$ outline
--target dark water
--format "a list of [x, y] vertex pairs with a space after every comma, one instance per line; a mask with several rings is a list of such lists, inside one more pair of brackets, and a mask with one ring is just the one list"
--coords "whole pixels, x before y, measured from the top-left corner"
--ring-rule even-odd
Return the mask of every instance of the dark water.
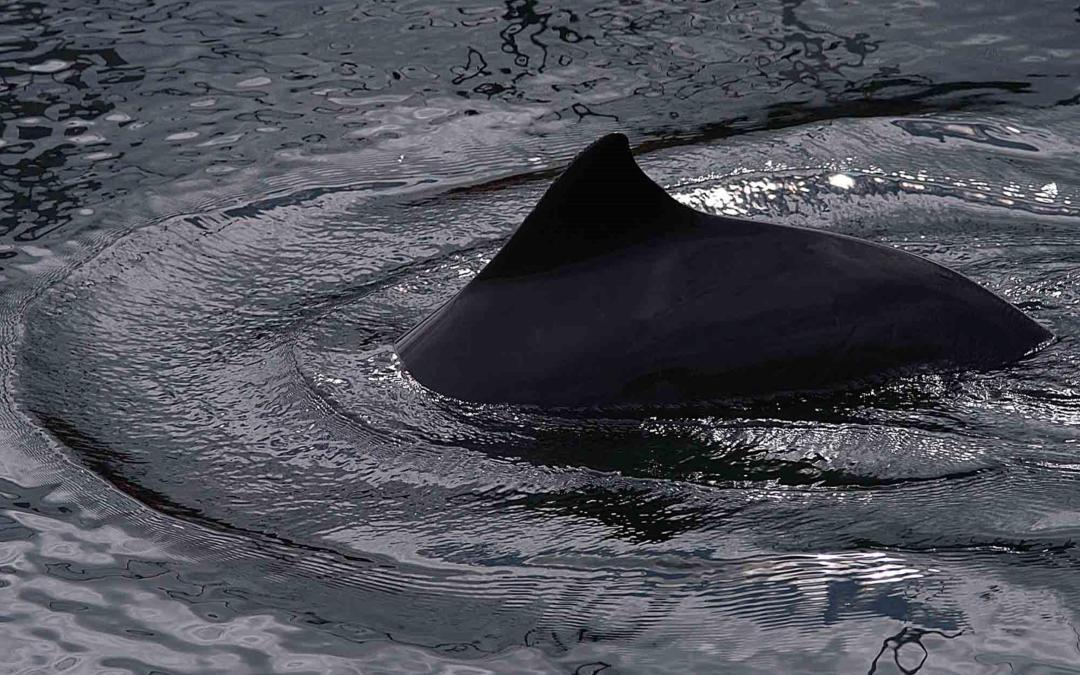
[[[395, 2], [66, 2], [0, 4], [0, 356], [5, 372], [0, 426], [0, 671], [18, 673], [819, 673], [1080, 673], [1080, 8], [1071, 2], [652, 2], [472, 5]], [[1033, 359], [996, 372], [914, 378], [861, 394], [703, 411], [693, 418], [601, 419], [466, 405], [427, 393], [399, 369], [391, 341], [456, 290], [491, 257], [564, 161], [593, 137], [616, 128], [630, 134], [648, 173], [696, 208], [844, 232], [901, 247], [956, 268], [1026, 309], [1060, 338]]]

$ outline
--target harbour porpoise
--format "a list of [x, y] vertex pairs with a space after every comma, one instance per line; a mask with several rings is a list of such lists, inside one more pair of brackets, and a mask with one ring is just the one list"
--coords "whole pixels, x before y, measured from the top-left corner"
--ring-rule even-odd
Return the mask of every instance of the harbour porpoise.
[[996, 367], [1028, 355], [1052, 338], [1051, 333], [1009, 303], [960, 274], [918, 256], [885, 245], [818, 230], [709, 215], [677, 202], [636, 165], [626, 136], [614, 133], [600, 138], [577, 156], [491, 261], [461, 291], [398, 340], [395, 348], [406, 370], [425, 387], [451, 397], [473, 402], [527, 404], [547, 407], [678, 404], [833, 390], [917, 370]]

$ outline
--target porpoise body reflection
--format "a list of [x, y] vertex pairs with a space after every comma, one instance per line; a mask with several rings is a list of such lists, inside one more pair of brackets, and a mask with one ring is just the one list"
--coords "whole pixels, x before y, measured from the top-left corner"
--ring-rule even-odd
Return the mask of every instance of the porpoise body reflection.
[[827, 232], [708, 215], [677, 202], [635, 165], [626, 136], [612, 133], [585, 149], [555, 182], [501, 250], [463, 290], [402, 337], [394, 346], [405, 367], [421, 384], [437, 392], [466, 401], [564, 407], [622, 404], [674, 404], [834, 389], [922, 368], [993, 367], [1021, 358], [1052, 338], [1049, 332], [1012, 305], [958, 273], [917, 256], [887, 246]]

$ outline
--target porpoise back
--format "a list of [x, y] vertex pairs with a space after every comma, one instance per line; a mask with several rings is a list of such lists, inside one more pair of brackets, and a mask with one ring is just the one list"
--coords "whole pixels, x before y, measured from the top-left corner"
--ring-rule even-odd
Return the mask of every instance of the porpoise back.
[[501, 250], [465, 288], [400, 339], [394, 346], [406, 369], [424, 386], [451, 397], [475, 402], [529, 404], [547, 407], [672, 404], [828, 390], [926, 368], [954, 369], [994, 367], [1024, 357], [1052, 338], [1047, 330], [1007, 302], [963, 276], [931, 261], [887, 246], [823, 231], [708, 215], [677, 202], [638, 168], [624, 135], [612, 133], [585, 149], [555, 182]]

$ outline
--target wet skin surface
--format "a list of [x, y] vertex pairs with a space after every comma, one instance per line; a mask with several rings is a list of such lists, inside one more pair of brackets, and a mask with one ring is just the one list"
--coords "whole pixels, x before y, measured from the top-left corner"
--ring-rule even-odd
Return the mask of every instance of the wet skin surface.
[[624, 134], [609, 134], [587, 146], [557, 179], [490, 262], [461, 291], [395, 342], [395, 351], [410, 376], [436, 393], [469, 402], [528, 405], [551, 411], [570, 408], [640, 407], [644, 416], [674, 406], [726, 407], [731, 401], [821, 395], [867, 388], [918, 373], [999, 367], [1030, 356], [1053, 340], [1052, 333], [1000, 298], [946, 267], [888, 246], [820, 230], [712, 215], [691, 208], [672, 198], [637, 167]]

